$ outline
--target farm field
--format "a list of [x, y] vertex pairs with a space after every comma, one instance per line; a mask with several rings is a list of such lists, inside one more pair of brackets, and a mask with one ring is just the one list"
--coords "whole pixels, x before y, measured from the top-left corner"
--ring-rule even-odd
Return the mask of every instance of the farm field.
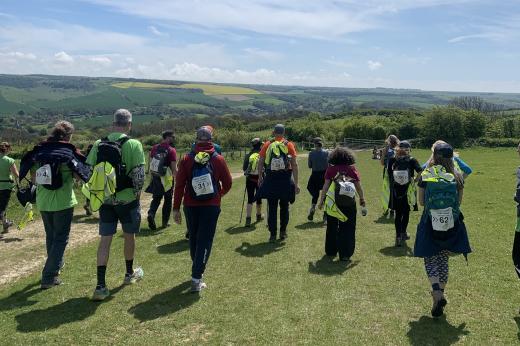
[[220, 85], [210, 84], [192, 83], [178, 84], [161, 84], [157, 83], [135, 82], [124, 82], [112, 84], [113, 87], [126, 89], [127, 88], [161, 89], [167, 88], [182, 89], [198, 89], [202, 90], [205, 95], [213, 96], [216, 95], [256, 95], [261, 93], [255, 90], [248, 88], [241, 87]]
[[[516, 217], [513, 196], [518, 155], [513, 149], [474, 149], [461, 150], [461, 157], [473, 167], [474, 173], [467, 179], [462, 207], [473, 250], [467, 262], [460, 256], [450, 257], [450, 278], [446, 291], [448, 302], [445, 318], [434, 320], [430, 317], [431, 298], [422, 260], [411, 256], [419, 212], [412, 213], [408, 231], [412, 237], [406, 248], [393, 248], [394, 236], [393, 221], [382, 217], [379, 204], [381, 168], [378, 162], [370, 159], [370, 152], [358, 152], [358, 164], [369, 210], [367, 217], [358, 216], [356, 251], [349, 266], [324, 258], [324, 229], [320, 223], [308, 222], [306, 218], [310, 198], [305, 188], [309, 174], [304, 157], [300, 159], [302, 191], [292, 208], [287, 242], [269, 244], [265, 223], [259, 223], [251, 231], [238, 225], [244, 182], [243, 178], [236, 179], [229, 195], [224, 198], [218, 229], [205, 277], [209, 288], [199, 296], [189, 294], [190, 263], [188, 245], [184, 238], [184, 226], [174, 225], [164, 231], [150, 232], [145, 224], [138, 238], [136, 263], [144, 268], [145, 279], [137, 284], [126, 287], [121, 286], [124, 267], [121, 234], [115, 238], [107, 274], [107, 282], [113, 294], [108, 301], [98, 304], [88, 300], [95, 285], [95, 263], [96, 243], [91, 243], [67, 252], [62, 286], [46, 291], [39, 291], [39, 272], [25, 277], [11, 285], [0, 287], [0, 340], [2, 344], [36, 344], [49, 343], [82, 344], [120, 343], [137, 344], [314, 344], [386, 345], [517, 344], [520, 338], [519, 285], [511, 260], [511, 248]], [[411, 153], [423, 163], [430, 152], [418, 150]]]

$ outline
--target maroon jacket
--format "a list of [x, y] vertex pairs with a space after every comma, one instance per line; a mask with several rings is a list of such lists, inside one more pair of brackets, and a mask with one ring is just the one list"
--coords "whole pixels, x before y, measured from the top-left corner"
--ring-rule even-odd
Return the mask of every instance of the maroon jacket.
[[[179, 209], [184, 196], [184, 206], [190, 207], [201, 206], [220, 206], [221, 201], [221, 197], [225, 195], [231, 188], [232, 184], [232, 178], [228, 168], [224, 159], [221, 155], [217, 155], [211, 158], [211, 163], [215, 180], [219, 186], [219, 194], [210, 200], [200, 201], [194, 199], [191, 195], [190, 189], [191, 179], [191, 173], [195, 159], [187, 153], [183, 158], [179, 165], [176, 177], [176, 182], [174, 192], [174, 198], [173, 209]], [[204, 151], [211, 155], [215, 152], [215, 150], [212, 143], [200, 143], [195, 146], [195, 153]]]

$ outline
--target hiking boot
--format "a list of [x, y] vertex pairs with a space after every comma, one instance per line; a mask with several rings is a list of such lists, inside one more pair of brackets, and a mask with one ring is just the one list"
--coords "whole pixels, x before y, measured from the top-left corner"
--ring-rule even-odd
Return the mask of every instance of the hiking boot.
[[93, 294], [92, 299], [94, 301], [102, 301], [109, 297], [110, 294], [108, 289], [106, 286], [100, 287], [102, 286], [96, 286], [95, 290]]
[[285, 231], [281, 231], [280, 234], [280, 240], [285, 240], [287, 237], [287, 232]]
[[251, 217], [246, 217], [245, 226], [246, 227], [250, 227], [251, 225]]
[[161, 226], [162, 229], [165, 229], [171, 226], [171, 224], [167, 222], [163, 222]]
[[315, 209], [313, 208], [312, 207], [309, 211], [308, 217], [306, 218], [310, 221], [313, 221], [314, 213], [315, 213]]
[[276, 241], [276, 235], [271, 235], [269, 238], [269, 243], [275, 243]]
[[352, 261], [351, 260], [349, 257], [341, 257], [339, 260], [339, 261], [348, 263]]
[[9, 232], [9, 228], [13, 225], [13, 222], [11, 220], [7, 220], [7, 218], [3, 223], [3, 231], [0, 233], [5, 234]]
[[155, 221], [155, 218], [150, 215], [147, 217], [148, 225], [150, 230], [155, 231], [157, 228]]
[[207, 286], [203, 281], [202, 279], [197, 280], [193, 280], [192, 278], [191, 285], [191, 293], [198, 293], [203, 289], [207, 288]]
[[57, 277], [54, 277], [52, 282], [48, 283], [43, 283], [41, 284], [41, 288], [42, 290], [46, 290], [59, 285], [63, 284], [62, 280], [56, 276]]
[[447, 302], [442, 291], [440, 290], [435, 290], [431, 292], [433, 300], [433, 303], [431, 311], [431, 315], [434, 317], [438, 317], [442, 316], [444, 312], [443, 311], [444, 308], [447, 304]]
[[86, 213], [86, 216], [92, 216], [92, 214], [93, 214], [91, 209], [89, 205], [87, 204], [86, 203], [83, 207]]
[[264, 218], [263, 218], [262, 214], [257, 214], [256, 217], [256, 222], [260, 222], [263, 221]]
[[144, 274], [144, 272], [141, 267], [137, 267], [133, 272], [132, 274], [125, 274], [124, 281], [123, 283], [126, 285], [135, 283], [143, 278]]

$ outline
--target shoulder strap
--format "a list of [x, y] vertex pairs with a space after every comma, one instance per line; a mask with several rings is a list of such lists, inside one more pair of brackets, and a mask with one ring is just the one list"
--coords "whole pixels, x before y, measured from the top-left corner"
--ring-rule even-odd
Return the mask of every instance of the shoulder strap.
[[129, 137], [125, 135], [125, 136], [122, 137], [117, 140], [117, 142], [121, 145], [119, 146], [123, 146], [130, 138]]

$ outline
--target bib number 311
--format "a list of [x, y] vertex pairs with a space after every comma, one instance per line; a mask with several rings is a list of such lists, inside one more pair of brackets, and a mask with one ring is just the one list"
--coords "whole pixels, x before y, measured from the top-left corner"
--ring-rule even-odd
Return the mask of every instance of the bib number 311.
[[432, 222], [432, 226], [435, 231], [447, 231], [454, 227], [454, 223], [453, 212], [451, 207], [443, 209], [430, 210]]
[[51, 168], [49, 164], [46, 164], [37, 169], [36, 172], [35, 180], [37, 185], [51, 185], [52, 183], [52, 177]]
[[201, 176], [195, 177], [192, 180], [192, 186], [196, 195], [196, 196], [200, 196], [212, 194], [214, 193], [214, 188], [212, 182], [211, 176], [210, 174], [206, 174]]

